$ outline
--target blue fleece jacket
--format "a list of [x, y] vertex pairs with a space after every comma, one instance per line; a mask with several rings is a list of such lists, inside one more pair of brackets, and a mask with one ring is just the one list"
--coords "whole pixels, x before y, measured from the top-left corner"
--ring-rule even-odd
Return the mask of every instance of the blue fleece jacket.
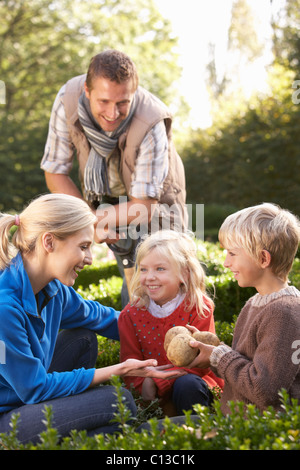
[[93, 378], [95, 369], [77, 369], [70, 372], [52, 373], [47, 372], [51, 362], [59, 329], [65, 329], [83, 327], [96, 331], [100, 335], [115, 339], [119, 339], [117, 323], [119, 313], [112, 308], [106, 307], [95, 301], [84, 300], [73, 288], [67, 287], [57, 280], [51, 282], [38, 294], [39, 312], [37, 306], [37, 301], [33, 291], [20, 254], [11, 263], [8, 268], [0, 272], [0, 342], [1, 346], [0, 365], [0, 413], [13, 409], [24, 404], [32, 404], [51, 399], [80, 393], [88, 388]]

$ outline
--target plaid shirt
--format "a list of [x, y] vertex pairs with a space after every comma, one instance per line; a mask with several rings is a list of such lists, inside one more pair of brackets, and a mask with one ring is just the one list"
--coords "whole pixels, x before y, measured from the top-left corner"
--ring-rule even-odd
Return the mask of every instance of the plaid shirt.
[[[159, 199], [163, 187], [163, 183], [168, 173], [168, 141], [164, 123], [161, 121], [153, 127], [145, 137], [140, 147], [136, 162], [135, 170], [132, 178], [130, 194], [132, 197], [140, 199], [150, 198]], [[62, 98], [64, 94], [65, 86], [63, 86], [56, 97], [52, 110], [49, 126], [49, 130], [43, 158], [41, 163], [41, 167], [45, 172], [60, 174], [69, 174], [72, 167], [75, 150], [74, 146], [70, 138], [67, 126], [66, 117]]]

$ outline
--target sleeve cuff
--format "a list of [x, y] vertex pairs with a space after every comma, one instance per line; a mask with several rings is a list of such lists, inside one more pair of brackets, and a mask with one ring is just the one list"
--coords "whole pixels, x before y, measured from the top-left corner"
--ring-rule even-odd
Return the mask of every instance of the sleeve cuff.
[[210, 363], [212, 368], [217, 369], [218, 367], [219, 362], [224, 355], [231, 351], [231, 348], [228, 346], [224, 344], [221, 344], [221, 345], [214, 348], [212, 353], [211, 354], [210, 359]]

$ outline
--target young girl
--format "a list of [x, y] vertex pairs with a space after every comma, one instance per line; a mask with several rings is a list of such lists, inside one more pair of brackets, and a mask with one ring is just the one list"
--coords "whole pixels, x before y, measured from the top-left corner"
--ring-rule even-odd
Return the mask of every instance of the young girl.
[[[84, 300], [72, 287], [79, 272], [87, 264], [92, 264], [91, 247], [93, 240], [96, 219], [86, 203], [75, 197], [57, 194], [49, 194], [36, 199], [19, 215], [3, 215], [0, 219], [0, 330], [1, 357], [0, 366], [0, 432], [9, 432], [12, 413], [19, 413], [18, 437], [21, 442], [36, 442], [40, 433], [45, 429], [43, 411], [46, 404], [52, 407], [55, 426], [61, 436], [67, 436], [72, 429], [86, 429], [89, 435], [101, 432], [114, 432], [118, 427], [110, 422], [114, 414], [115, 396], [113, 386], [93, 387], [106, 381], [113, 375], [135, 375], [161, 377], [173, 376], [174, 372], [161, 371], [152, 367], [156, 361], [142, 361], [131, 360], [100, 369], [95, 369], [97, 354], [97, 342], [96, 333], [118, 340], [117, 320], [119, 313], [96, 302]], [[137, 410], [131, 394], [124, 390], [124, 395], [133, 416]], [[18, 226], [10, 242], [10, 228]]]
[[[121, 360], [132, 358], [143, 360], [151, 357], [156, 359], [161, 366], [169, 363], [164, 348], [164, 338], [167, 331], [174, 326], [193, 325], [199, 329], [214, 332], [213, 303], [205, 291], [205, 275], [196, 255], [196, 247], [193, 241], [187, 234], [166, 230], [154, 233], [144, 240], [138, 248], [136, 262], [136, 270], [132, 280], [131, 289], [133, 294], [132, 301], [121, 313], [119, 320], [120, 343], [121, 347]], [[124, 379], [128, 389], [131, 383], [146, 401], [159, 398], [166, 413], [170, 415], [182, 415], [184, 410], [190, 410], [195, 403], [210, 405], [213, 396], [210, 390], [215, 386], [222, 387], [223, 381], [217, 378], [210, 369], [185, 368], [185, 373], [182, 377], [163, 381], [159, 379], [134, 377]]]
[[215, 347], [196, 342], [191, 343], [195, 347], [200, 347], [200, 353], [193, 362], [192, 366], [213, 367], [217, 374], [225, 380], [224, 389], [221, 400], [221, 408], [224, 414], [231, 412], [227, 401], [235, 401], [254, 404], [262, 411], [271, 406], [277, 410], [282, 410], [279, 393], [281, 389], [285, 389], [291, 398], [300, 400], [300, 370], [299, 350], [300, 328], [300, 291], [294, 286], [289, 285], [288, 277], [300, 242], [300, 220], [288, 211], [273, 204], [265, 203], [260, 205], [244, 209], [228, 216], [220, 228], [219, 239], [222, 245], [228, 251], [223, 265], [231, 270], [240, 287], [255, 287], [258, 293], [249, 299], [239, 314], [236, 324], [231, 348], [225, 344]]

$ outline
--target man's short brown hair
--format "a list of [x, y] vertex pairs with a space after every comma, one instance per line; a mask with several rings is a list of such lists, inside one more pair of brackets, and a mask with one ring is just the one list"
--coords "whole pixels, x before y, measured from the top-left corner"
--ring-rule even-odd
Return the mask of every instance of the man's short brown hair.
[[132, 79], [133, 87], [135, 91], [138, 85], [138, 74], [134, 63], [127, 55], [122, 52], [114, 50], [106, 50], [94, 56], [90, 62], [87, 74], [86, 83], [89, 90], [92, 90], [93, 86], [92, 86], [94, 78], [103, 77], [115, 82], [122, 83]]

